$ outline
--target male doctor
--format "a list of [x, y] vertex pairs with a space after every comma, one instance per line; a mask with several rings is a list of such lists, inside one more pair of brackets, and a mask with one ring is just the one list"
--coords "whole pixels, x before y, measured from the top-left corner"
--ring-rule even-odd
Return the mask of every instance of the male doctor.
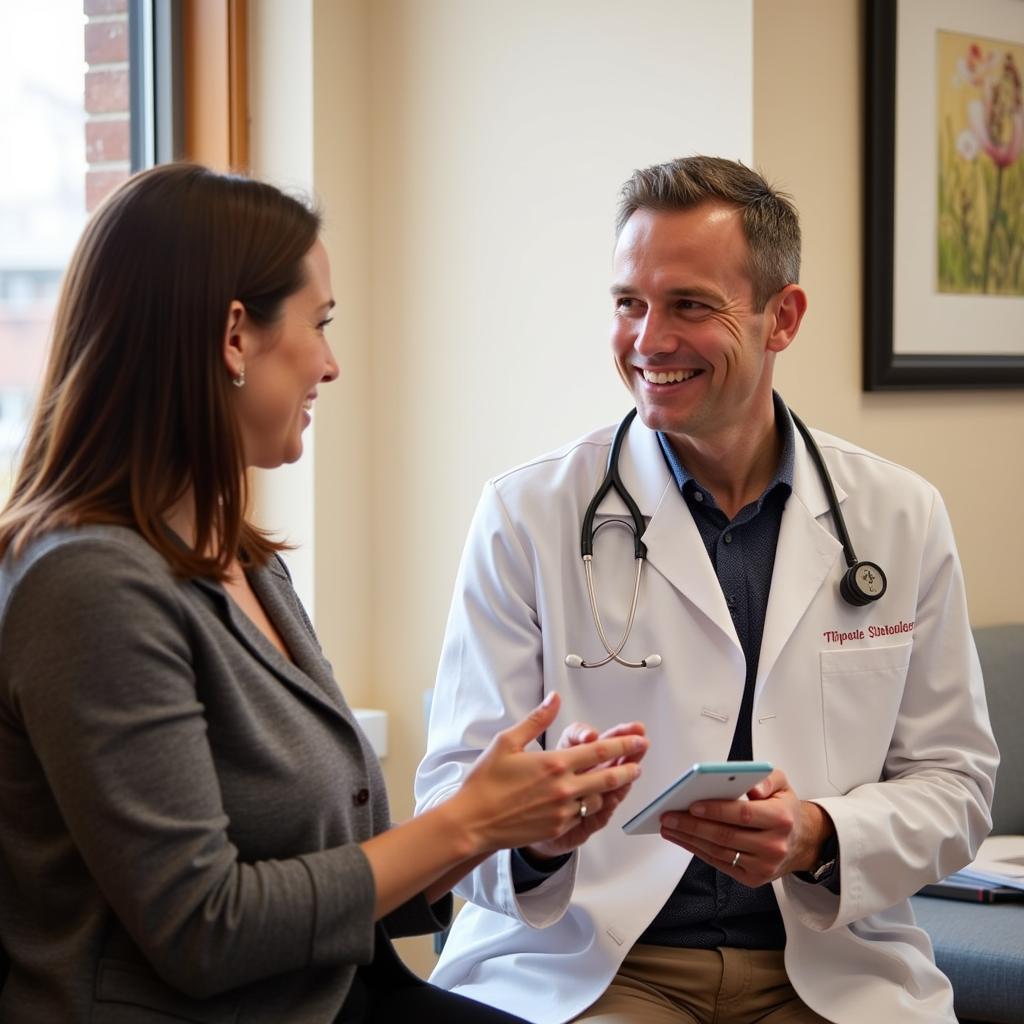
[[[611, 337], [615, 362], [639, 412], [625, 434], [617, 469], [642, 514], [648, 559], [624, 659], [648, 666], [574, 667], [603, 657], [579, 556], [581, 520], [607, 469], [614, 428], [603, 429], [488, 482], [473, 522], [456, 586], [434, 697], [428, 750], [416, 780], [421, 810], [451, 796], [493, 734], [519, 720], [552, 689], [563, 697], [558, 730], [573, 724], [577, 742], [609, 729], [646, 731], [651, 743], [642, 774], [608, 828], [590, 833], [611, 811], [594, 797], [580, 804], [580, 825], [564, 840], [495, 855], [476, 867], [457, 890], [466, 898], [432, 981], [537, 1022], [795, 1024], [953, 1024], [952, 992], [907, 901], [916, 890], [967, 863], [986, 832], [997, 761], [950, 523], [938, 492], [914, 473], [838, 438], [815, 432], [853, 545], [885, 574], [871, 571], [856, 606], [839, 593], [847, 565], [823, 475], [772, 382], [774, 362], [797, 335], [808, 300], [798, 284], [800, 235], [795, 207], [754, 172], [733, 161], [695, 156], [639, 171], [624, 185], [613, 264]], [[706, 801], [663, 817], [660, 835], [629, 836], [618, 827], [696, 760], [772, 761], [776, 769], [742, 801]], [[600, 612], [612, 650], [626, 626], [634, 587], [633, 539], [609, 519], [633, 521], [614, 491], [599, 505], [593, 563]]]

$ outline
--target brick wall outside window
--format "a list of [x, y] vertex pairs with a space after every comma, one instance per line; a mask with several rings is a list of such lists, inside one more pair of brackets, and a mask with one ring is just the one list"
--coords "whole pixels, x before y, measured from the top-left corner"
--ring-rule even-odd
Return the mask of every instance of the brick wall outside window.
[[90, 212], [115, 187], [126, 179], [130, 172], [130, 118], [128, 0], [83, 0], [86, 18], [84, 48], [87, 70], [85, 76], [86, 207]]

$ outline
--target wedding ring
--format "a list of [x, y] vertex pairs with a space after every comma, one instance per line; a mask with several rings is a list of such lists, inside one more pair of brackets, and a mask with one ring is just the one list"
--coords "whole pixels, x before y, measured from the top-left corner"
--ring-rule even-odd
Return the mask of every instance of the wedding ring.
[[741, 856], [740, 851], [737, 850], [732, 860], [731, 865], [734, 869], [738, 864]]
[[587, 818], [588, 810], [584, 799], [580, 798], [580, 804], [578, 812], [578, 815], [581, 820]]

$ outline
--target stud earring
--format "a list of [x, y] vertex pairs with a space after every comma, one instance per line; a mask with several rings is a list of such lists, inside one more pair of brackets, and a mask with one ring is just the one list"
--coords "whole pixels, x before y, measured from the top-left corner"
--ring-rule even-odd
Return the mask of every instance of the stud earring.
[[237, 388], [243, 388], [246, 382], [244, 363], [239, 370], [238, 376], [232, 378], [233, 385]]

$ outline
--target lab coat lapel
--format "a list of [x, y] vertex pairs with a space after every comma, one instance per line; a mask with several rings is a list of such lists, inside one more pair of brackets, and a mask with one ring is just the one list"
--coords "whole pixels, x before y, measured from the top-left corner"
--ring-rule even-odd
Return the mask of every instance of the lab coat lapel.
[[655, 432], [647, 428], [637, 418], [630, 427], [620, 458], [620, 476], [648, 521], [643, 539], [648, 549], [648, 567], [659, 572], [718, 629], [739, 649], [740, 643], [719, 582], [693, 518], [669, 470]]
[[[764, 682], [806, 611], [829, 577], [843, 547], [830, 528], [830, 517], [827, 497], [804, 441], [797, 432], [793, 487], [782, 516], [758, 665], [756, 695], [760, 694]], [[847, 494], [836, 485], [837, 498], [841, 505]]]

